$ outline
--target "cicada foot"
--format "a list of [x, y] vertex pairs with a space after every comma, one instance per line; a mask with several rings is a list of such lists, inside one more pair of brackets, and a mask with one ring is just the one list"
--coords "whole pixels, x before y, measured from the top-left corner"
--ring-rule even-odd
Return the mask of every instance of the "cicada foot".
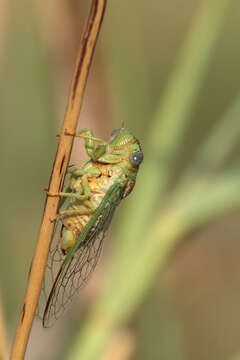
[[69, 136], [76, 136], [76, 133], [75, 132], [71, 132], [66, 129], [65, 128], [64, 135]]
[[58, 193], [50, 192], [48, 188], [44, 188], [45, 193], [46, 191], [47, 196], [53, 197], [57, 197], [61, 196], [60, 193]]
[[61, 214], [57, 213], [54, 217], [50, 217], [49, 219], [51, 223], [53, 223], [61, 216], [63, 216]]
[[60, 197], [61, 196], [60, 193], [55, 193], [47, 191], [46, 190], [47, 195], [51, 197]]

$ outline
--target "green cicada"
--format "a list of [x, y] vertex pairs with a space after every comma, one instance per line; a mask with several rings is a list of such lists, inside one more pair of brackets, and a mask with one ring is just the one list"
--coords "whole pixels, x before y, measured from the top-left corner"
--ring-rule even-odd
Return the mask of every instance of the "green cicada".
[[62, 192], [57, 194], [48, 193], [49, 196], [61, 196], [59, 211], [57, 215], [54, 234], [48, 260], [46, 271], [50, 273], [50, 282], [47, 291], [46, 275], [43, 286], [43, 293], [45, 297], [45, 307], [42, 314], [43, 327], [49, 327], [57, 320], [79, 289], [86, 283], [93, 271], [99, 258], [104, 238], [116, 208], [121, 200], [129, 194], [134, 187], [139, 166], [144, 158], [139, 141], [127, 129], [123, 127], [112, 131], [110, 140], [106, 142], [99, 138], [95, 138], [90, 130], [84, 129], [76, 134], [68, 134], [75, 136], [85, 138], [85, 147], [90, 160], [81, 168], [70, 166], [68, 170], [69, 177]]

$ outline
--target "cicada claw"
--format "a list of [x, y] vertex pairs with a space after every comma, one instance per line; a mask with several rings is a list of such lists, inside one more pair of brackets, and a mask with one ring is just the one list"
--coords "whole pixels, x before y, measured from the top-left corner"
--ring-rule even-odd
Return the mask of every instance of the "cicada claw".
[[48, 196], [55, 197], [59, 197], [60, 195], [61, 194], [57, 193], [50, 192], [48, 188], [44, 188], [44, 190]]
[[60, 215], [61, 214], [57, 214], [53, 217], [50, 217], [49, 219], [51, 223], [54, 223]]
[[77, 132], [71, 132], [66, 129], [65, 128], [64, 135], [68, 136], [77, 137], [78, 137], [86, 139], [91, 138], [91, 137], [81, 134], [81, 131], [76, 133]]
[[64, 135], [71, 136], [76, 136], [75, 132], [71, 132], [66, 129], [65, 128]]
[[47, 191], [46, 190], [47, 195], [51, 197], [60, 197], [60, 194], [59, 193], [55, 193]]

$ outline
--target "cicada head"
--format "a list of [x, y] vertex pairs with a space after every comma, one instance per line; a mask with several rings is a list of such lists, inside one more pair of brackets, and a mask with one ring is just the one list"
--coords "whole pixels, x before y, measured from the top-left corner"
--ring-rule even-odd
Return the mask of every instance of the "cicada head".
[[123, 127], [112, 131], [111, 136], [109, 143], [109, 147], [108, 151], [113, 155], [117, 155], [120, 160], [120, 162], [124, 162], [129, 169], [134, 168], [136, 169], [141, 163], [143, 159], [143, 154], [139, 140], [127, 129]]

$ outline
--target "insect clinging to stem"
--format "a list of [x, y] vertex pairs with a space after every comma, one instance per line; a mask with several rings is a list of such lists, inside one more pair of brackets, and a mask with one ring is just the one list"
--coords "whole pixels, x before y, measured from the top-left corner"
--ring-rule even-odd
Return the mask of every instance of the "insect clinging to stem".
[[121, 200], [130, 194], [135, 184], [136, 178], [143, 156], [139, 140], [122, 124], [121, 128], [113, 130], [108, 142], [94, 136], [91, 130], [83, 129], [75, 134], [65, 131], [65, 135], [84, 138], [86, 151], [90, 159], [80, 168], [71, 165], [67, 171], [69, 177], [61, 193], [52, 193], [48, 192], [48, 196], [59, 196], [61, 199], [58, 213], [54, 221], [56, 220], [55, 229], [46, 269], [50, 272], [49, 292], [46, 288], [46, 275], [43, 286], [46, 303], [42, 315], [43, 327], [50, 327], [64, 310], [75, 294], [88, 280], [96, 265], [102, 248], [104, 238], [115, 210]]

